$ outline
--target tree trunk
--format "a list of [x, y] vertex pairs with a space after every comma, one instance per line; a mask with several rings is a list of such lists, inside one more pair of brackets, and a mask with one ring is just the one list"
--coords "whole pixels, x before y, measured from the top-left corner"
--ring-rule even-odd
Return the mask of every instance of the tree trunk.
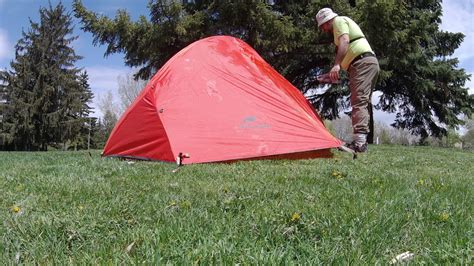
[[374, 124], [373, 109], [373, 105], [371, 104], [369, 104], [369, 132], [367, 137], [367, 141], [369, 144], [373, 144], [374, 142]]

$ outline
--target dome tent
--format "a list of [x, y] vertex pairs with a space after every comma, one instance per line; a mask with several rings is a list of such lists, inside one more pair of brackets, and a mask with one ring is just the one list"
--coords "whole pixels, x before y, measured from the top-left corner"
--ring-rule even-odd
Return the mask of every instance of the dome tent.
[[319, 116], [300, 91], [263, 60], [254, 49], [240, 39], [228, 36], [214, 36], [194, 42], [177, 53], [160, 69], [118, 121], [105, 146], [103, 156], [110, 156], [176, 162], [185, 164], [265, 158], [303, 158], [326, 157], [332, 155], [329, 149], [340, 147], [343, 143], [328, 132]]

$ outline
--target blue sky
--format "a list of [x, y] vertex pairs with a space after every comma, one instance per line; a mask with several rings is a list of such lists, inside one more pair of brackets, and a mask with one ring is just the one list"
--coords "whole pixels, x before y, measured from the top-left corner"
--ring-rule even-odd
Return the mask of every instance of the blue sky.
[[[98, 98], [109, 91], [116, 92], [118, 85], [117, 78], [133, 71], [132, 69], [124, 65], [123, 55], [115, 54], [104, 58], [105, 46], [92, 46], [92, 34], [81, 32], [79, 22], [74, 18], [75, 23], [75, 34], [79, 35], [79, 39], [73, 43], [76, 53], [84, 57], [77, 65], [86, 69], [89, 73], [90, 81], [95, 97], [93, 106], [97, 115], [101, 115], [96, 106]], [[29, 18], [36, 22], [39, 20], [38, 8], [48, 6], [48, 0], [0, 0], [0, 69], [8, 69], [10, 61], [14, 59], [14, 46], [21, 37], [22, 30], [28, 30], [30, 25]], [[444, 0], [443, 5], [443, 22], [440, 28], [452, 32], [463, 32], [466, 36], [464, 42], [454, 55], [460, 59], [460, 66], [473, 76], [466, 86], [470, 89], [470, 93], [474, 93], [474, 26], [474, 0]], [[148, 17], [147, 0], [82, 0], [86, 8], [113, 18], [118, 9], [126, 9], [134, 20], [142, 14]], [[390, 122], [394, 115], [378, 112], [375, 120]], [[72, 12], [72, 0], [62, 0], [67, 10]], [[54, 7], [59, 0], [50, 0]]]
[[[106, 95], [107, 91], [112, 91], [115, 95], [118, 85], [118, 77], [127, 75], [133, 71], [130, 67], [125, 66], [122, 54], [115, 54], [104, 57], [106, 46], [94, 46], [92, 43], [93, 38], [91, 34], [83, 32], [80, 28], [81, 26], [77, 19], [73, 18], [75, 25], [74, 32], [80, 37], [72, 44], [77, 54], [84, 57], [82, 60], [78, 61], [77, 66], [86, 69], [89, 75], [89, 81], [95, 97], [92, 105], [96, 115], [101, 115], [97, 107], [97, 102], [100, 96]], [[48, 0], [0, 0], [0, 69], [9, 69], [10, 63], [14, 58], [14, 47], [17, 42], [22, 36], [22, 30], [27, 31], [30, 26], [29, 17], [32, 21], [39, 22], [39, 7], [48, 7]], [[148, 16], [147, 0], [81, 0], [87, 9], [91, 10], [110, 17], [114, 17], [118, 9], [126, 9], [135, 21], [141, 15]], [[68, 11], [72, 12], [72, 0], [63, 0], [62, 2]], [[52, 6], [55, 6], [60, 0], [51, 0]]]

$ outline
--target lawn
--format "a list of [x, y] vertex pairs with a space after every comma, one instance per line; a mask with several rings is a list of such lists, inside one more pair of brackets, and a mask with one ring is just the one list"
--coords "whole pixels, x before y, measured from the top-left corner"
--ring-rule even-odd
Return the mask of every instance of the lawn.
[[180, 167], [175, 173], [176, 164], [153, 162], [132, 162], [100, 157], [100, 152], [46, 152], [40, 153], [0, 152], [0, 253], [0, 264], [165, 264], [308, 264], [387, 264], [398, 254], [409, 251], [414, 254], [413, 263], [472, 264], [474, 260], [474, 211], [474, 152], [427, 147], [370, 146], [370, 152], [352, 161], [350, 154], [334, 151], [333, 159], [248, 161], [229, 164], [201, 164]]

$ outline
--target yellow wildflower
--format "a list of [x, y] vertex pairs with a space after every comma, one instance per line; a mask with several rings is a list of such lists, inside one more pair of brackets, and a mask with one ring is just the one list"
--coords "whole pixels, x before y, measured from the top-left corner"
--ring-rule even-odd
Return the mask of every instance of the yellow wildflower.
[[418, 180], [418, 185], [423, 186], [425, 182], [425, 180], [421, 179]]
[[340, 179], [344, 178], [344, 177], [341, 172], [335, 170], [332, 172], [332, 176], [336, 178], [336, 179]]
[[449, 218], [449, 214], [446, 212], [444, 212], [440, 214], [439, 217], [440, 221], [446, 222]]
[[189, 209], [191, 206], [191, 202], [187, 200], [185, 200], [180, 203], [180, 207], [184, 209]]
[[293, 213], [291, 218], [291, 222], [298, 222], [301, 218], [300, 214], [295, 212], [296, 213]]
[[22, 210], [21, 209], [20, 207], [15, 205], [15, 207], [14, 205], [11, 209], [14, 213], [18, 213]]

